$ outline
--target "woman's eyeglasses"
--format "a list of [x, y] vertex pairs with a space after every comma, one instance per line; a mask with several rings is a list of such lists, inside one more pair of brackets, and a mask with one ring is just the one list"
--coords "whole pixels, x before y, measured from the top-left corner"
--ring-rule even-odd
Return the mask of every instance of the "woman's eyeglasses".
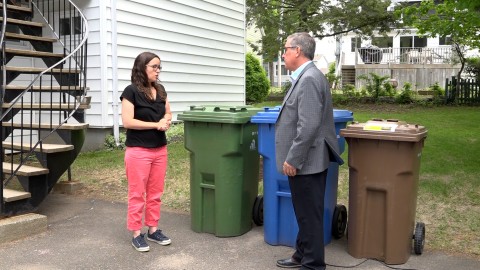
[[145, 65], [149, 67], [150, 67], [155, 70], [162, 70], [162, 66], [160, 65]]

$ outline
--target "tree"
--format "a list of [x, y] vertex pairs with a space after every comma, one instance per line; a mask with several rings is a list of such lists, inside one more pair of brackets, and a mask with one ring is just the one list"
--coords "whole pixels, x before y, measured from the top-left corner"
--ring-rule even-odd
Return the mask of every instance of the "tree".
[[459, 58], [461, 64], [461, 68], [457, 75], [458, 80], [463, 70], [466, 62], [465, 51], [465, 46], [472, 48], [480, 48], [480, 39], [477, 37], [480, 31], [480, 4], [478, 1], [464, 0], [447, 0], [441, 1], [427, 0], [415, 5], [405, 7], [397, 11], [397, 15], [403, 14], [403, 25], [417, 28], [419, 34], [430, 37], [434, 37], [438, 36], [445, 37], [450, 37], [453, 47]]
[[266, 62], [275, 61], [288, 35], [295, 32], [299, 32], [303, 31], [312, 33], [314, 37], [321, 39], [327, 37], [353, 32], [363, 36], [369, 36], [375, 31], [382, 33], [389, 31], [396, 21], [396, 14], [391, 12], [387, 12], [387, 8], [391, 5], [391, 0], [339, 0], [335, 1], [329, 0], [247, 0], [247, 21], [248, 25], [256, 25], [262, 32], [261, 48], [253, 48], [257, 53], [261, 54]]

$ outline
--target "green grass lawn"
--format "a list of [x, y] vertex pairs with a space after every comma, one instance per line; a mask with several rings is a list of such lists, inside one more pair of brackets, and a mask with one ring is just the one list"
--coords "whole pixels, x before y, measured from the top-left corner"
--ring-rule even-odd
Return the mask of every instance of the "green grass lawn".
[[[480, 180], [478, 176], [480, 161], [480, 108], [470, 107], [427, 107], [371, 104], [338, 108], [353, 111], [355, 121], [364, 122], [373, 118], [398, 119], [411, 124], [423, 125], [429, 130], [422, 154], [416, 216], [416, 220], [426, 223], [426, 250], [441, 250], [480, 258], [480, 246], [478, 242], [480, 238]], [[99, 151], [81, 153], [71, 168], [74, 180], [82, 181], [85, 185], [81, 192], [85, 196], [90, 196], [102, 199], [126, 201], [126, 182], [123, 165], [123, 150], [103, 150]], [[163, 202], [165, 206], [184, 211], [189, 211], [189, 155], [183, 145], [183, 141], [176, 140], [168, 145], [169, 159], [165, 192]], [[348, 164], [341, 166], [339, 181], [338, 202], [348, 206]], [[259, 107], [278, 105], [278, 101], [255, 105]], [[347, 160], [347, 149], [342, 156]]]

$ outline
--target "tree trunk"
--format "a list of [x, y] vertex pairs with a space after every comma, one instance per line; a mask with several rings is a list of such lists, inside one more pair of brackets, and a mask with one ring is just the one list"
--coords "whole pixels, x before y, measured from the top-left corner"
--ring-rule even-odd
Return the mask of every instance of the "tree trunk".
[[274, 77], [275, 79], [274, 68], [274, 64], [273, 62], [269, 62], [268, 65], [269, 73], [269, 77], [271, 86], [275, 86]]
[[460, 92], [460, 87], [461, 75], [464, 69], [465, 64], [466, 60], [464, 53], [460, 44], [455, 42], [454, 43], [454, 48], [460, 60], [461, 66], [461, 67], [458, 73], [457, 74], [457, 83], [455, 87], [455, 94], [453, 97], [453, 102], [456, 102], [456, 97]]

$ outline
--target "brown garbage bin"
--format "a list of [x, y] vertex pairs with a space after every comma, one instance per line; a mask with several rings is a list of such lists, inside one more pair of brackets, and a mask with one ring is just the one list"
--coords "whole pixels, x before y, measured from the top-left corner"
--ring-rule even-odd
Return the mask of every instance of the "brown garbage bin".
[[349, 188], [349, 217], [347, 230], [348, 244], [348, 253], [357, 258], [371, 258], [383, 261], [387, 264], [403, 264], [408, 260], [412, 250], [412, 238], [415, 254], [422, 254], [425, 236], [425, 225], [420, 222], [415, 225], [415, 216], [421, 153], [427, 133], [425, 126], [409, 124], [395, 120], [380, 120], [376, 119], [362, 123], [354, 123], [341, 130], [340, 134], [345, 138], [348, 144]]

